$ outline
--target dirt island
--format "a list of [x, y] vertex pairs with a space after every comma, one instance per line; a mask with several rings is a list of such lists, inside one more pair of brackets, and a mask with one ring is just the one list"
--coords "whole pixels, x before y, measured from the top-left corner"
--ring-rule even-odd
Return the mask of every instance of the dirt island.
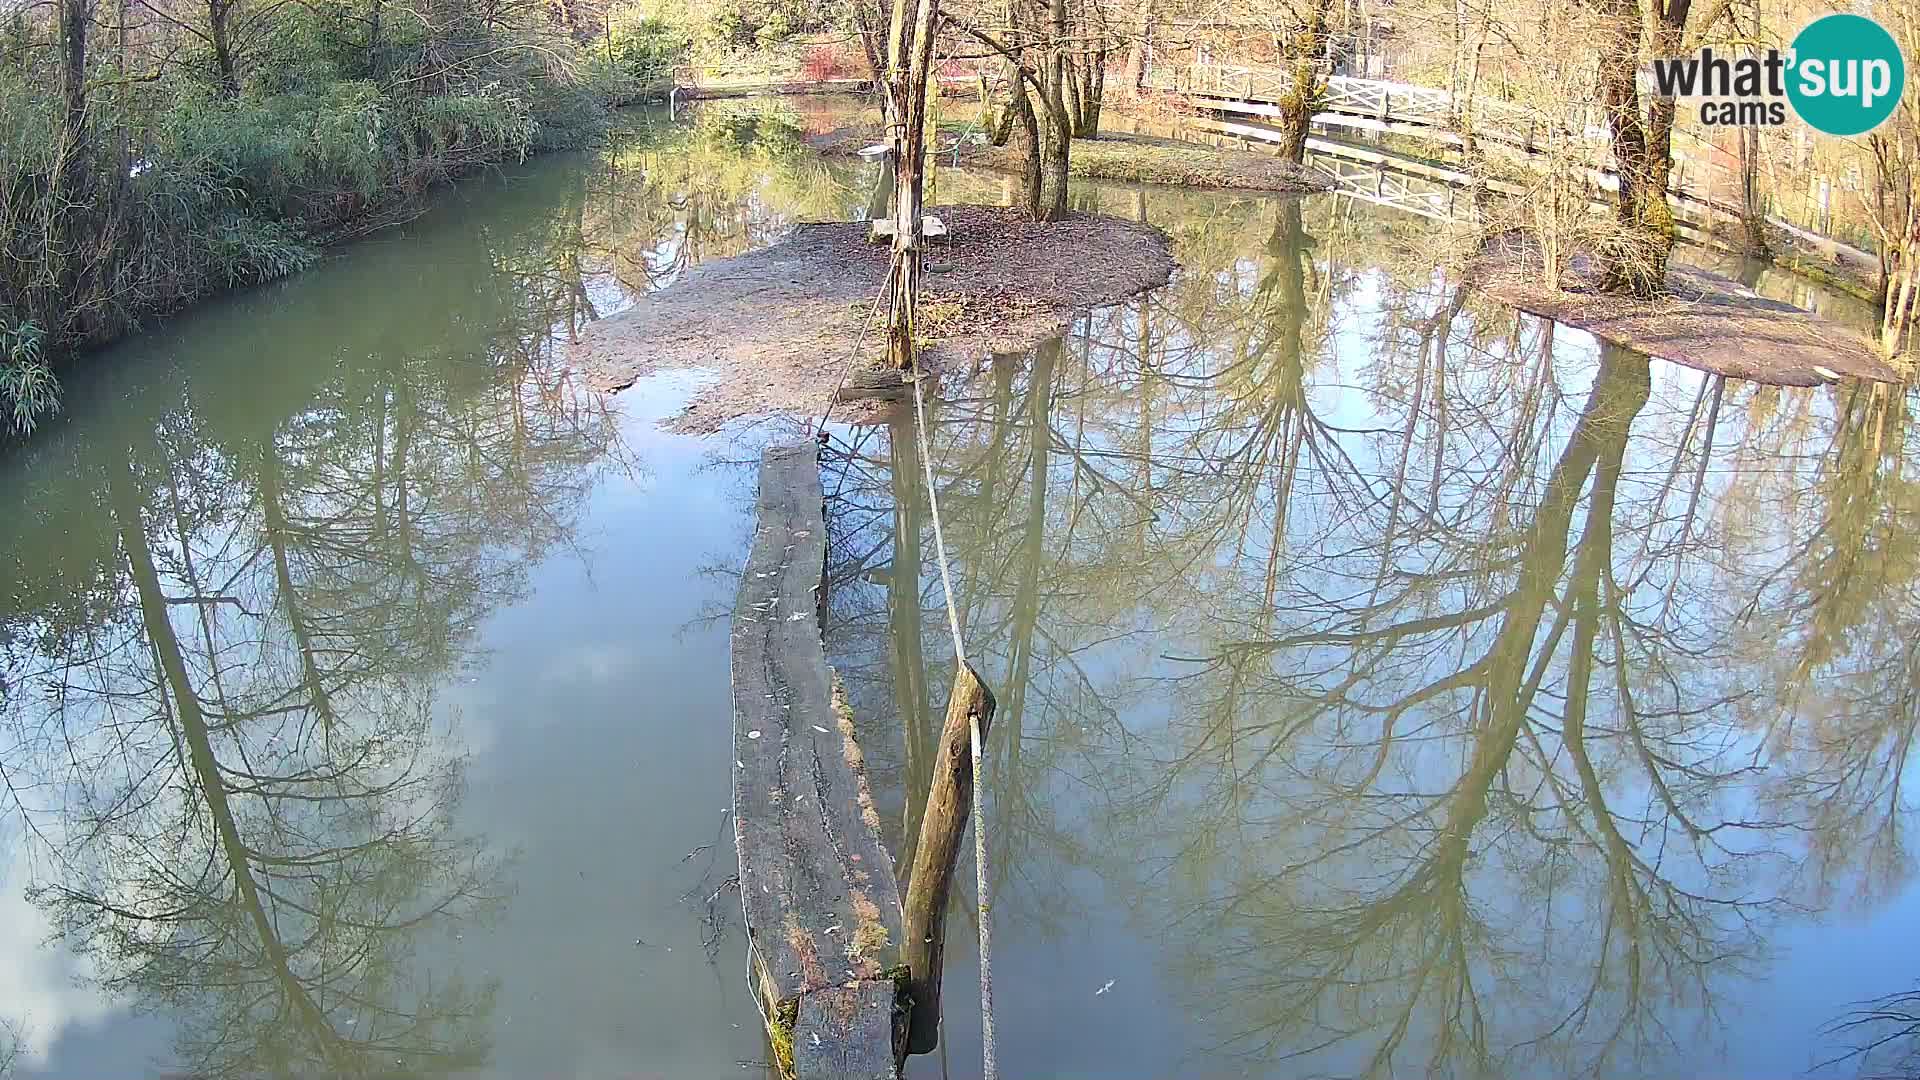
[[[885, 338], [876, 318], [861, 337], [890, 264], [890, 249], [870, 241], [866, 221], [802, 224], [784, 241], [744, 255], [702, 264], [669, 288], [646, 296], [627, 311], [590, 326], [572, 350], [572, 366], [599, 390], [617, 391], [656, 371], [693, 368], [714, 375], [671, 424], [678, 430], [710, 432], [733, 420], [785, 411], [820, 414], [845, 385], [873, 387], [891, 375], [879, 367]], [[1153, 226], [1104, 215], [1075, 213], [1055, 222], [1039, 222], [1012, 208], [961, 205], [932, 207], [948, 234], [927, 240], [919, 320], [927, 365], [935, 372], [971, 365], [996, 354], [1022, 351], [1064, 330], [1077, 315], [1167, 283], [1176, 268], [1167, 235]]]

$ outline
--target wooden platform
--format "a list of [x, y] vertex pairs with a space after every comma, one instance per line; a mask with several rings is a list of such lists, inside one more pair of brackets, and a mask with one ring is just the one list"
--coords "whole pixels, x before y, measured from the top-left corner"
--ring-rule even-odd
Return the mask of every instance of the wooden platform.
[[[922, 235], [927, 238], [948, 236], [948, 228], [939, 217], [931, 215], [922, 215]], [[891, 219], [885, 218], [870, 219], [870, 237], [874, 239], [891, 238], [896, 230], [897, 223]]]
[[902, 379], [900, 370], [887, 366], [855, 368], [849, 373], [836, 391], [833, 399], [836, 404], [860, 401], [902, 401], [911, 399], [910, 383]]
[[753, 981], [768, 1019], [770, 1045], [783, 1074], [805, 1080], [896, 1078], [904, 1046], [904, 1018], [898, 1015], [901, 903], [891, 859], [884, 849], [850, 715], [834, 685], [821, 642], [825, 532], [817, 443], [769, 448], [760, 464], [756, 530], [738, 594], [731, 638], [735, 757], [733, 806], [746, 925], [752, 946]]

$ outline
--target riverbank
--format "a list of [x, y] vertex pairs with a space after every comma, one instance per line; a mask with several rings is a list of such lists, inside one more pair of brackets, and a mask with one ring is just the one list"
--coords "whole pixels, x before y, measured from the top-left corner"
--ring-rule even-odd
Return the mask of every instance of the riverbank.
[[[409, 218], [449, 181], [547, 151], [585, 147], [605, 133], [613, 104], [642, 95], [648, 80], [643, 64], [610, 38], [589, 49], [559, 28], [528, 35], [495, 30], [452, 44], [436, 28], [376, 27], [370, 36], [342, 11], [296, 7], [258, 14], [272, 23], [248, 30], [266, 43], [242, 56], [198, 51], [160, 74], [78, 85], [66, 58], [90, 55], [83, 40], [58, 50], [24, 50], [25, 64], [0, 79], [0, 114], [11, 118], [9, 150], [0, 169], [0, 429], [24, 434], [51, 406], [54, 377], [77, 357], [213, 297], [289, 276], [314, 265], [327, 247]], [[122, 27], [119, 49], [133, 38], [154, 55], [170, 54], [162, 27]], [[147, 61], [100, 54], [101, 70], [136, 68]]]
[[[858, 340], [863, 342], [851, 381], [871, 386], [885, 338], [875, 327], [861, 333], [891, 262], [888, 248], [869, 242], [866, 222], [801, 224], [790, 239], [758, 251], [701, 265], [669, 289], [648, 295], [625, 312], [590, 326], [572, 350], [570, 363], [598, 390], [620, 391], [652, 372], [677, 369], [703, 370], [717, 377], [698, 391], [670, 426], [682, 431], [711, 432], [734, 420], [786, 411], [818, 415], [834, 400]], [[950, 230], [927, 249], [920, 315], [925, 360], [936, 372], [1027, 349], [1061, 332], [1081, 313], [1166, 284], [1176, 268], [1167, 234], [1152, 226], [1103, 215], [1073, 214], [1056, 222], [1035, 222], [1012, 208], [963, 205], [931, 208]]]
[[1665, 294], [1646, 300], [1600, 292], [1590, 262], [1583, 257], [1562, 275], [1559, 290], [1548, 287], [1533, 263], [1509, 252], [1490, 255], [1469, 270], [1474, 284], [1490, 297], [1511, 306], [1586, 331], [1607, 342], [1710, 373], [1771, 385], [1816, 386], [1846, 378], [1895, 383], [1904, 378], [1863, 334], [1815, 312], [1761, 296], [1737, 281], [1697, 268], [1675, 265], [1668, 267]]
[[[1068, 171], [1075, 178], [1140, 183], [1151, 183], [1208, 189], [1306, 193], [1328, 190], [1328, 182], [1316, 172], [1267, 154], [1206, 146], [1126, 133], [1103, 133], [1094, 138], [1073, 140]], [[1023, 167], [1023, 152], [1012, 146], [993, 146], [975, 124], [940, 124], [936, 138], [941, 163], [1019, 173]], [[827, 155], [850, 155], [867, 146], [885, 143], [887, 136], [876, 115], [807, 140], [814, 148]]]

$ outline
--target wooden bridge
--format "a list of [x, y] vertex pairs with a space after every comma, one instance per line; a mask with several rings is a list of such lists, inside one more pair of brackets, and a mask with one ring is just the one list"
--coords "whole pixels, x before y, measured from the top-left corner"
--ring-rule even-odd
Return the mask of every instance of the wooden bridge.
[[751, 950], [751, 977], [781, 1080], [894, 1080], [906, 1049], [898, 980], [903, 938], [902, 905], [892, 861], [881, 843], [860, 748], [825, 657], [821, 636], [826, 536], [817, 446], [811, 441], [768, 449], [760, 466], [756, 529], [738, 592], [731, 639], [735, 750], [733, 815], [740, 866], [739, 887]]
[[[1538, 140], [1555, 131], [1564, 136], [1594, 142], [1604, 149], [1606, 134], [1579, 118], [1549, 118], [1546, 114], [1509, 102], [1479, 99], [1463, 105], [1448, 91], [1405, 83], [1328, 74], [1314, 119], [1316, 124], [1353, 130], [1405, 134], [1458, 146], [1466, 141], [1458, 133], [1471, 108], [1471, 127], [1475, 140], [1532, 152]], [[1169, 77], [1156, 71], [1148, 75], [1148, 85], [1187, 96], [1197, 107], [1256, 116], [1278, 117], [1280, 103], [1290, 98], [1294, 75], [1288, 69], [1198, 62]]]
[[[1395, 152], [1380, 144], [1387, 135], [1404, 136], [1459, 158], [1468, 148], [1468, 131], [1475, 150], [1502, 153], [1515, 162], [1535, 165], [1551, 144], [1563, 154], [1570, 145], [1583, 175], [1596, 192], [1615, 192], [1620, 181], [1611, 167], [1609, 134], [1588, 116], [1554, 116], [1516, 103], [1487, 99], [1462, 102], [1446, 90], [1390, 81], [1327, 74], [1312, 122], [1322, 134], [1308, 138], [1307, 148], [1338, 189], [1363, 200], [1432, 217], [1472, 213], [1473, 201], [1439, 189], [1480, 186], [1499, 194], [1525, 195], [1523, 186], [1480, 177], [1464, 165]], [[1197, 114], [1194, 123], [1203, 130], [1243, 139], [1277, 143], [1281, 132], [1273, 125], [1293, 91], [1294, 73], [1285, 68], [1195, 62], [1182, 68], [1152, 68], [1145, 79], [1146, 86], [1182, 97]], [[1716, 228], [1741, 224], [1740, 208], [1686, 191], [1677, 174], [1670, 192], [1677, 234], [1683, 241], [1708, 246], [1724, 246], [1714, 235]], [[1769, 215], [1767, 223], [1834, 262], [1862, 269], [1877, 269], [1877, 259], [1871, 254]], [[1596, 194], [1594, 206], [1606, 209], [1604, 200]]]

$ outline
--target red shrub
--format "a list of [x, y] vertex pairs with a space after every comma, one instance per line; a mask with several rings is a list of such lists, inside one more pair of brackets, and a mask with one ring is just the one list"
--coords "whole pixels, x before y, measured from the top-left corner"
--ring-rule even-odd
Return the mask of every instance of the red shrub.
[[801, 68], [804, 79], [808, 81], [820, 81], [857, 78], [861, 76], [860, 67], [843, 48], [832, 45], [816, 45], [809, 48], [803, 58]]

